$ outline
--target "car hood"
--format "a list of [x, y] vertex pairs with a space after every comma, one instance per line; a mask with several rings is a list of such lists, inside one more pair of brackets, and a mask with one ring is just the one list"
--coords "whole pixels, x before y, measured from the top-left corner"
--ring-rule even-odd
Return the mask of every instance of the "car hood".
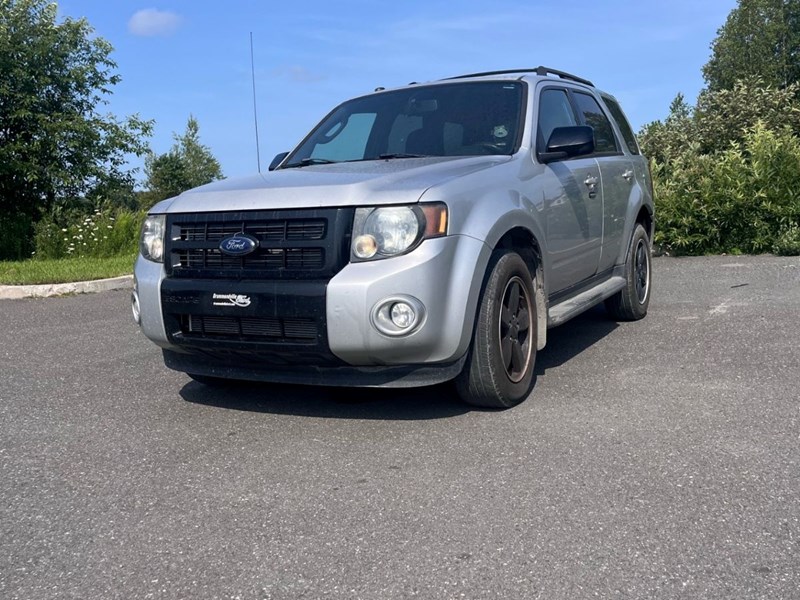
[[187, 191], [176, 197], [159, 203], [151, 209], [151, 213], [202, 212], [373, 205], [409, 203], [418, 202], [425, 190], [449, 181], [511, 160], [509, 156], [399, 159], [328, 164], [277, 170], [249, 177], [223, 180]]

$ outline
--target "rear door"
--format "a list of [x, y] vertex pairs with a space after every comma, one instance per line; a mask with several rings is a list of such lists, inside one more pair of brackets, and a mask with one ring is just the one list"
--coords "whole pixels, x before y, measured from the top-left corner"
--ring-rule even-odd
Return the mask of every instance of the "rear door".
[[594, 96], [587, 92], [573, 90], [572, 95], [582, 123], [593, 127], [595, 135], [595, 156], [599, 165], [603, 194], [603, 242], [597, 272], [602, 273], [612, 268], [620, 252], [621, 246], [624, 242], [623, 238], [626, 216], [633, 180], [633, 165], [630, 157], [625, 155], [610, 120]]

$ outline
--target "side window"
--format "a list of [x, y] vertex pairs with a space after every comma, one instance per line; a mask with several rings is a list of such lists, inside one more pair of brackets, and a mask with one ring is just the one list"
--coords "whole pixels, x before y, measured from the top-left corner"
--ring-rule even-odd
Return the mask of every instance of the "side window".
[[542, 91], [539, 101], [538, 128], [539, 151], [545, 151], [546, 145], [554, 129], [558, 127], [575, 126], [577, 122], [566, 92], [562, 89], [549, 88]]
[[322, 136], [323, 141], [317, 144], [312, 152], [310, 157], [337, 161], [356, 160], [364, 158], [367, 143], [376, 117], [376, 113], [354, 113], [346, 121], [338, 120]]
[[595, 138], [595, 151], [598, 153], [614, 153], [618, 152], [618, 148], [612, 126], [610, 122], [593, 96], [585, 93], [575, 92], [573, 94], [580, 113], [582, 114], [585, 124], [594, 128]]
[[604, 96], [602, 98], [605, 104], [619, 128], [630, 152], [635, 155], [641, 154], [635, 137], [631, 127], [622, 110], [618, 103], [610, 97]]

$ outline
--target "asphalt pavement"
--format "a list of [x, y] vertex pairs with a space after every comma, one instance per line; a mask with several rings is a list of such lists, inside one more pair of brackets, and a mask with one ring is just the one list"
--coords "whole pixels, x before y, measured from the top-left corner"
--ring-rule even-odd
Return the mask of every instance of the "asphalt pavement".
[[207, 388], [163, 367], [159, 350], [141, 335], [131, 319], [127, 291], [40, 299], [0, 300], [0, 598], [7, 599], [396, 599], [537, 599], [637, 598], [800, 599], [800, 260], [795, 257], [656, 258], [653, 298], [646, 320], [615, 324], [600, 307], [549, 333], [548, 347], [537, 356], [537, 383], [529, 400], [509, 411], [475, 411], [461, 404], [449, 387], [395, 391], [252, 385], [223, 390]]

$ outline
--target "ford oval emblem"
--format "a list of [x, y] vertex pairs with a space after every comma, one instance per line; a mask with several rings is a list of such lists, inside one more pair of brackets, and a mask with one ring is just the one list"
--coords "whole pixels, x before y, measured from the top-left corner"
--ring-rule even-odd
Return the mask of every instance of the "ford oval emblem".
[[246, 234], [240, 233], [235, 234], [220, 241], [219, 247], [220, 251], [224, 254], [237, 257], [247, 255], [255, 251], [259, 244], [258, 240]]

